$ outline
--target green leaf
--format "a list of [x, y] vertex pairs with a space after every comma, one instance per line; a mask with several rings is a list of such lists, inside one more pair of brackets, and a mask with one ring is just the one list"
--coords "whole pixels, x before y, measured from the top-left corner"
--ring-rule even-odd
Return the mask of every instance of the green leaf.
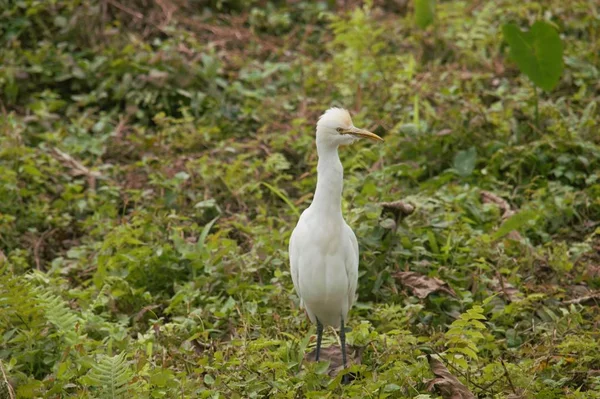
[[508, 218], [492, 236], [494, 240], [498, 239], [504, 236], [510, 232], [518, 229], [536, 218], [537, 214], [534, 210], [527, 210], [526, 211], [522, 211]]
[[424, 29], [434, 21], [435, 11], [435, 0], [415, 0], [415, 22], [420, 28]]
[[330, 361], [319, 361], [316, 366], [315, 369], [315, 373], [318, 374], [324, 374], [328, 371], [330, 363]]
[[471, 309], [467, 310], [466, 314], [467, 314], [469, 319], [472, 320], [477, 319], [482, 320], [486, 320], [486, 317], [482, 314], [483, 310], [480, 306], [476, 305]]
[[265, 182], [261, 182], [261, 184], [268, 188], [272, 192], [284, 201], [288, 206], [294, 213], [296, 216], [300, 216], [300, 213], [298, 209], [292, 202], [282, 191], [275, 187]]
[[157, 371], [151, 375], [150, 379], [150, 383], [158, 387], [163, 387], [167, 386], [168, 382], [173, 378], [173, 372], [167, 369], [158, 369], [158, 371]]
[[471, 358], [472, 359], [478, 359], [478, 357], [477, 352], [470, 348], [464, 347], [454, 347], [448, 349], [448, 352], [460, 353], [465, 355]]
[[453, 162], [453, 167], [461, 177], [466, 177], [471, 175], [475, 167], [477, 156], [477, 152], [475, 147], [472, 147], [467, 150], [459, 151], [455, 156]]
[[520, 70], [532, 80], [535, 85], [547, 91], [552, 90], [558, 83], [563, 70], [563, 44], [555, 28], [549, 23], [542, 21], [537, 21], [532, 26], [530, 30], [526, 32], [522, 31], [514, 24], [510, 23], [503, 26], [503, 34], [510, 47], [510, 53], [511, 57], [517, 64]]
[[204, 383], [209, 386], [214, 384], [215, 380], [210, 374], [206, 374], [204, 377]]
[[210, 231], [210, 230], [219, 217], [215, 217], [215, 218], [205, 225], [197, 242], [197, 248], [201, 250], [204, 246], [207, 237]]
[[436, 254], [439, 254], [439, 247], [434, 233], [432, 230], [428, 230], [427, 233], [428, 241], [430, 245], [432, 252]]
[[402, 388], [398, 385], [393, 383], [388, 383], [384, 388], [384, 392], [394, 392], [399, 390]]

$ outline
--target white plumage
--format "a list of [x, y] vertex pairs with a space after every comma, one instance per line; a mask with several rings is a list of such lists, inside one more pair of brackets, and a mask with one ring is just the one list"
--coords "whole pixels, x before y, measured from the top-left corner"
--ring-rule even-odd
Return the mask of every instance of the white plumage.
[[309, 207], [302, 215], [290, 239], [290, 258], [292, 277], [295, 289], [301, 300], [301, 307], [305, 308], [310, 319], [314, 323], [318, 320], [325, 326], [339, 327], [342, 319], [346, 321], [348, 312], [355, 300], [355, 294], [357, 286], [359, 256], [357, 239], [354, 233], [344, 220], [341, 214], [334, 211], [328, 216], [323, 217], [317, 207]]
[[289, 251], [292, 278], [295, 290], [311, 321], [317, 324], [318, 337], [317, 342], [317, 359], [318, 361], [323, 326], [341, 327], [342, 350], [345, 365], [345, 347], [343, 325], [347, 317], [348, 312], [355, 300], [358, 276], [359, 253], [357, 240], [355, 235], [342, 216], [341, 203], [343, 184], [343, 168], [338, 155], [338, 146], [349, 144], [361, 138], [383, 140], [378, 136], [365, 130], [354, 127], [350, 115], [345, 109], [331, 108], [322, 115], [317, 124], [316, 141], [318, 155], [317, 178], [317, 186], [312, 203], [302, 214], [290, 238]]

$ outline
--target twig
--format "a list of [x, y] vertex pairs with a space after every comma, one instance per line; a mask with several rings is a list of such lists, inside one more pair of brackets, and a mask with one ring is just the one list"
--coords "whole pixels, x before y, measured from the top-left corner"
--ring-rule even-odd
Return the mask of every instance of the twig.
[[[489, 388], [496, 384], [500, 379], [504, 377], [505, 376], [501, 375], [487, 384], [483, 386], [487, 392], [488, 388]], [[493, 395], [493, 390], [491, 392]]]
[[479, 385], [468, 378], [464, 373], [449, 362], [440, 355], [434, 348], [430, 348], [438, 357], [441, 361], [451, 368], [457, 373], [461, 376], [467, 379], [468, 379], [469, 383], [478, 388], [484, 392], [489, 392], [489, 383], [486, 387]]
[[514, 394], [517, 395], [518, 395], [517, 391], [511, 379], [508, 371], [503, 359], [500, 359], [502, 366], [505, 372], [505, 375]]
[[86, 167], [70, 155], [66, 153], [55, 147], [50, 150], [54, 156], [64, 167], [68, 168], [71, 175], [75, 177], [80, 176], [86, 176], [88, 180], [88, 184], [93, 191], [96, 187], [96, 179], [102, 179], [103, 177], [99, 172], [91, 170]]
[[177, 6], [174, 6], [172, 3], [168, 2], [166, 4], [161, 0], [156, 0], [156, 2], [159, 6], [163, 12], [165, 19], [161, 24], [161, 28], [168, 26], [172, 19], [173, 14], [177, 10]]
[[2, 373], [3, 378], [6, 385], [7, 386], [10, 399], [15, 399], [15, 394], [12, 386], [9, 382], [6, 375], [5, 370], [3, 366], [2, 360], [0, 358], [0, 369]]
[[113, 0], [105, 0], [109, 3], [115, 7], [129, 14], [138, 19], [143, 19], [143, 14], [141, 14], [141, 13], [131, 9]]
[[[144, 21], [164, 34], [168, 36], [168, 32], [162, 27], [152, 22], [145, 19], [143, 14], [130, 8], [119, 3], [114, 0], [106, 0], [106, 2], [126, 13], [140, 20]], [[170, 14], [165, 14], [167, 18], [165, 24], [170, 21], [171, 12]], [[165, 9], [159, 4], [164, 14]]]
[[49, 229], [42, 233], [42, 234], [39, 239], [35, 241], [34, 248], [34, 257], [36, 265], [37, 270], [41, 271], [41, 262], [39, 254], [39, 250], [41, 245], [46, 237], [52, 234], [55, 230], [56, 229]]
[[3, 115], [5, 116], [7, 115], [7, 111], [5, 107], [4, 103], [0, 97], [0, 110], [1, 110]]
[[537, 86], [535, 84], [534, 86], [534, 90], [535, 110], [535, 114], [536, 126], [539, 130], [540, 127], [539, 116], [539, 107], [538, 103], [539, 103]]
[[600, 299], [600, 292], [596, 292], [582, 297], [572, 299], [570, 300], [563, 301], [564, 304], [579, 304], [583, 305], [589, 303], [594, 303], [598, 304], [598, 302]]

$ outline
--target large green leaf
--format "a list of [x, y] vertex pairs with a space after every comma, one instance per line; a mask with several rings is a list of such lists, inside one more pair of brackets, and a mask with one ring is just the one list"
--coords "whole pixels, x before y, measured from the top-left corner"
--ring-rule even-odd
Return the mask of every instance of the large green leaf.
[[515, 24], [510, 23], [503, 26], [503, 34], [510, 47], [510, 53], [511, 57], [517, 64], [520, 70], [525, 74], [539, 87], [548, 91], [552, 90], [558, 83], [563, 70], [563, 44], [555, 28], [551, 25], [543, 21], [538, 21], [533, 24], [530, 30], [525, 32], [520, 30]]
[[415, 0], [415, 21], [417, 25], [421, 28], [425, 28], [433, 22], [435, 13], [435, 0]]
[[537, 212], [530, 210], [526, 210], [515, 214], [508, 218], [492, 235], [492, 239], [496, 240], [506, 235], [512, 231], [517, 230], [529, 223], [531, 221], [537, 218]]

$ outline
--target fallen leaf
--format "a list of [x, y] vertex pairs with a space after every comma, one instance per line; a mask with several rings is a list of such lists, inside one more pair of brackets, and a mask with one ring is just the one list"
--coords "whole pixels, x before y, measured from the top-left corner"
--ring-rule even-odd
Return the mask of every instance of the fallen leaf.
[[66, 153], [55, 147], [51, 151], [54, 156], [62, 165], [68, 169], [70, 174], [75, 177], [80, 176], [86, 176], [88, 179], [88, 183], [91, 188], [95, 190], [96, 180], [98, 178], [102, 178], [102, 176], [99, 172], [90, 170], [70, 155]]
[[523, 294], [516, 288], [513, 285], [506, 281], [504, 279], [500, 274], [497, 277], [491, 280], [492, 289], [506, 298], [509, 302], [517, 302], [523, 299]]
[[137, 322], [143, 317], [145, 313], [149, 311], [153, 311], [155, 309], [160, 307], [160, 305], [149, 305], [144, 307], [139, 311], [137, 313], [134, 317], [133, 320]]
[[398, 200], [399, 201], [388, 202], [384, 202], [380, 203], [384, 210], [389, 210], [397, 216], [402, 215], [407, 216], [413, 213], [415, 208], [414, 206], [408, 203]]
[[400, 283], [411, 290], [413, 294], [422, 299], [426, 298], [430, 294], [436, 292], [444, 292], [456, 298], [456, 294], [453, 290], [447, 283], [438, 278], [425, 276], [418, 273], [409, 271], [405, 272], [399, 271], [393, 275]]
[[511, 209], [511, 208], [507, 201], [500, 197], [488, 191], [481, 191], [480, 195], [484, 203], [493, 203], [497, 205], [503, 213], [502, 216], [502, 220], [506, 219], [513, 215], [515, 211]]
[[505, 70], [504, 61], [500, 59], [495, 59], [493, 62], [493, 66], [495, 74], [499, 76], [502, 76], [505, 72]]
[[164, 86], [169, 76], [167, 72], [154, 69], [152, 69], [147, 75], [142, 77], [147, 81], [160, 87]]
[[468, 388], [463, 384], [453, 375], [449, 371], [441, 361], [429, 355], [427, 355], [428, 360], [431, 370], [436, 377], [427, 383], [427, 390], [432, 392], [434, 388], [437, 389], [444, 399], [475, 399], [474, 394], [470, 392]]
[[[593, 293], [592, 289], [591, 291], [588, 285], [584, 283], [579, 283], [581, 284], [575, 284], [564, 287], [570, 298], [577, 298], [587, 296], [593, 294]], [[554, 292], [558, 292], [558, 289], [554, 291]]]
[[600, 265], [598, 265], [588, 264], [586, 268], [584, 275], [587, 279], [596, 279], [600, 278]]
[[[327, 347], [322, 347], [320, 353], [320, 361], [330, 361], [328, 372], [328, 375], [333, 378], [341, 371], [343, 370], [343, 366], [341, 348], [339, 345], [334, 345]], [[362, 361], [362, 356], [363, 348], [351, 345], [347, 345], [347, 367], [354, 365], [360, 365]], [[316, 349], [304, 355], [304, 360], [308, 362], [314, 362], [316, 355]], [[350, 379], [354, 379], [356, 377], [350, 374]]]
[[[495, 194], [488, 191], [481, 191], [480, 195], [484, 203], [491, 203], [495, 204], [499, 207], [502, 212], [501, 220], [504, 221], [512, 217], [516, 212], [513, 210], [508, 202]], [[522, 237], [518, 231], [514, 230], [507, 233], [507, 234], [510, 239], [517, 241], [521, 241]]]

